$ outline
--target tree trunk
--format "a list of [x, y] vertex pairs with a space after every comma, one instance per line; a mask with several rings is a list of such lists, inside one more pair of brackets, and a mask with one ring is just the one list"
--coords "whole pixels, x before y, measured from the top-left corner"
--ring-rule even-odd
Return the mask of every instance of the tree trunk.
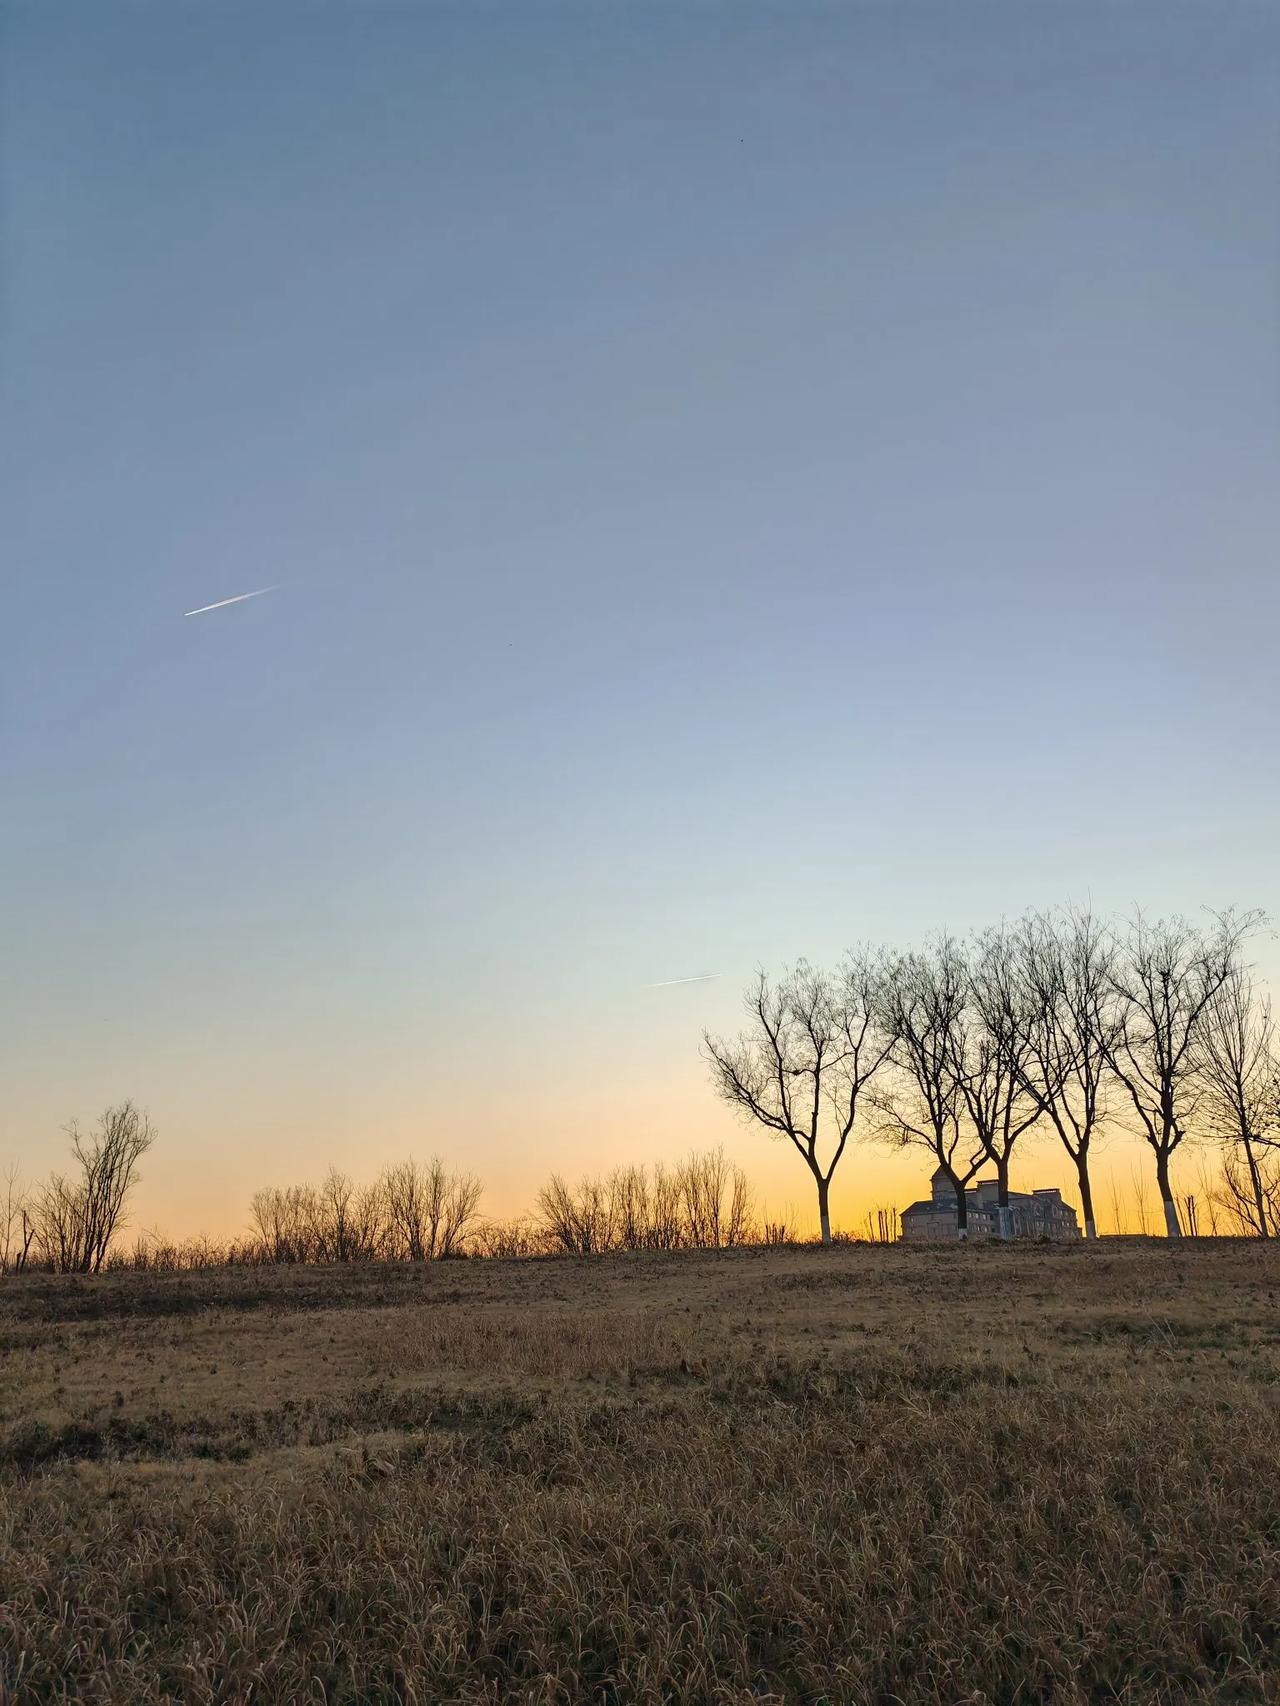
[[1077, 1160], [1078, 1181], [1084, 1225], [1084, 1235], [1087, 1240], [1097, 1240], [1098, 1234], [1094, 1213], [1087, 1159], [1081, 1155]]
[[964, 1186], [953, 1180], [953, 1186], [955, 1191], [957, 1210], [957, 1239], [962, 1240], [967, 1239], [967, 1204]]
[[1008, 1157], [1004, 1156], [997, 1159], [997, 1182], [998, 1186], [997, 1209], [997, 1231], [1000, 1239], [1007, 1240], [1011, 1237], [1011, 1214], [1009, 1200]]
[[1268, 1224], [1267, 1205], [1260, 1172], [1250, 1140], [1246, 1137], [1243, 1141], [1254, 1198], [1259, 1237], [1265, 1239], [1270, 1236]]
[[1177, 1208], [1170, 1181], [1168, 1155], [1162, 1152], [1157, 1154], [1157, 1179], [1164, 1211], [1166, 1226], [1166, 1235], [1171, 1238], [1177, 1238], [1183, 1236]]
[[817, 1180], [818, 1201], [821, 1232], [821, 1240], [824, 1245], [831, 1245], [832, 1239], [829, 1205], [829, 1181], [820, 1177]]

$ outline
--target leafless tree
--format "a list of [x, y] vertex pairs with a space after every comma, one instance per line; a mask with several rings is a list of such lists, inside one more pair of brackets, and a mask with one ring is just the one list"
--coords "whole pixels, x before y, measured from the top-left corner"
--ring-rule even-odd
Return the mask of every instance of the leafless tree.
[[849, 954], [835, 974], [827, 974], [800, 961], [774, 983], [762, 971], [745, 999], [749, 1027], [735, 1041], [704, 1036], [704, 1050], [718, 1094], [730, 1105], [794, 1147], [815, 1180], [822, 1242], [831, 1243], [830, 1185], [854, 1127], [865, 1090], [885, 1061], [889, 1044], [880, 1024], [877, 995], [883, 970], [882, 958], [866, 950]]
[[427, 1260], [430, 1241], [427, 1201], [427, 1184], [421, 1167], [415, 1160], [410, 1159], [389, 1168], [384, 1175], [383, 1184], [392, 1248], [397, 1256], [413, 1262], [421, 1262]]
[[616, 1169], [610, 1174], [607, 1183], [611, 1214], [617, 1246], [625, 1250], [637, 1251], [650, 1248], [653, 1231], [653, 1214], [652, 1193], [648, 1171], [644, 1165], [627, 1165]]
[[1110, 1176], [1110, 1201], [1112, 1225], [1114, 1234], [1119, 1234], [1123, 1229], [1123, 1214], [1121, 1197], [1114, 1170]]
[[269, 1187], [256, 1192], [251, 1202], [251, 1218], [254, 1231], [262, 1246], [267, 1260], [276, 1263], [296, 1263], [320, 1259], [317, 1228], [319, 1211], [314, 1188], [309, 1186], [292, 1186], [287, 1188]]
[[365, 1186], [357, 1188], [350, 1209], [350, 1253], [348, 1259], [354, 1261], [369, 1261], [384, 1258], [390, 1254], [390, 1236], [386, 1197], [383, 1180], [380, 1178]]
[[483, 1191], [482, 1181], [470, 1174], [457, 1173], [449, 1177], [441, 1197], [440, 1216], [436, 1224], [434, 1250], [435, 1259], [448, 1260], [463, 1253], [468, 1232], [477, 1215]]
[[1108, 1061], [1130, 1102], [1140, 1131], [1153, 1153], [1168, 1236], [1182, 1235], [1170, 1171], [1170, 1158], [1187, 1137], [1203, 1094], [1196, 1043], [1203, 1016], [1232, 973], [1243, 936], [1256, 922], [1256, 914], [1239, 917], [1230, 912], [1215, 916], [1207, 927], [1197, 927], [1178, 917], [1152, 922], [1138, 912], [1125, 929], [1113, 969], [1112, 989], [1118, 1007], [1115, 1030], [1108, 1047]]
[[751, 1230], [752, 1191], [745, 1173], [729, 1161], [721, 1147], [707, 1152], [689, 1156], [678, 1169], [686, 1241], [694, 1248], [731, 1248], [746, 1242]]
[[539, 1225], [549, 1247], [585, 1257], [616, 1249], [632, 1251], [735, 1247], [754, 1237], [753, 1196], [747, 1175], [719, 1149], [691, 1154], [673, 1167], [628, 1165], [614, 1169], [605, 1179], [585, 1178], [572, 1187], [559, 1175], [553, 1175], [538, 1196]]
[[[1242, 1160], [1252, 1200], [1252, 1226], [1261, 1238], [1272, 1235], [1262, 1152], [1280, 1142], [1280, 1066], [1276, 1033], [1269, 1002], [1259, 992], [1248, 969], [1237, 962], [1204, 1008], [1195, 1034], [1194, 1055], [1203, 1090], [1201, 1116], [1205, 1132]], [[1236, 1171], [1232, 1168], [1229, 1187], [1234, 1195]]]
[[646, 1236], [646, 1247], [659, 1250], [675, 1250], [685, 1242], [679, 1172], [658, 1162], [654, 1167], [652, 1181], [648, 1194], [648, 1226]]
[[604, 1189], [608, 1205], [607, 1217], [612, 1245], [623, 1250], [672, 1250], [686, 1246], [689, 1241], [683, 1206], [685, 1191], [685, 1163], [671, 1169], [659, 1161], [651, 1170], [643, 1164], [628, 1164], [614, 1169], [605, 1181]]
[[418, 1261], [446, 1259], [460, 1253], [475, 1222], [482, 1191], [481, 1182], [468, 1173], [450, 1173], [437, 1157], [424, 1165], [411, 1159], [392, 1167], [371, 1185], [362, 1187], [334, 1168], [318, 1189], [309, 1185], [262, 1189], [253, 1196], [251, 1210], [253, 1229], [263, 1260], [274, 1262], [354, 1262], [383, 1258]]
[[322, 1261], [345, 1263], [354, 1260], [358, 1252], [356, 1222], [357, 1188], [348, 1176], [331, 1167], [316, 1196], [317, 1219], [316, 1232]]
[[1203, 1203], [1208, 1223], [1208, 1235], [1214, 1237], [1220, 1236], [1219, 1211], [1221, 1206], [1219, 1199], [1221, 1192], [1210, 1172], [1202, 1155], [1198, 1171], [1199, 1200]]
[[1214, 1211], [1221, 1210], [1228, 1224], [1239, 1233], [1263, 1237], [1280, 1238], [1280, 1150], [1270, 1149], [1255, 1153], [1254, 1168], [1250, 1169], [1243, 1160], [1238, 1146], [1228, 1146], [1222, 1153], [1221, 1174], [1208, 1200]]
[[632, 1251], [678, 1249], [686, 1243], [681, 1204], [682, 1189], [679, 1169], [672, 1170], [659, 1161], [651, 1171], [643, 1164], [628, 1164], [614, 1169], [604, 1182], [611, 1245]]
[[1039, 1118], [1043, 1107], [1030, 1088], [1031, 1049], [1029, 1035], [1035, 1024], [1036, 992], [1019, 977], [1015, 940], [1004, 928], [984, 932], [974, 943], [969, 958], [968, 991], [964, 1022], [952, 1030], [958, 1052], [954, 1067], [969, 1120], [984, 1156], [995, 1165], [997, 1177], [997, 1224], [1000, 1238], [1011, 1237], [1009, 1169], [1016, 1142]]
[[1150, 1236], [1150, 1227], [1148, 1217], [1146, 1187], [1141, 1173], [1137, 1166], [1132, 1166], [1130, 1175], [1133, 1198], [1139, 1233], [1143, 1237]]
[[958, 1238], [967, 1238], [966, 1188], [986, 1156], [971, 1123], [957, 1065], [969, 1053], [966, 1035], [969, 976], [965, 956], [953, 938], [942, 935], [920, 951], [901, 954], [891, 962], [881, 987], [882, 1025], [891, 1042], [892, 1071], [870, 1096], [879, 1116], [878, 1136], [899, 1146], [923, 1148], [932, 1155], [955, 1193]]
[[263, 1187], [253, 1193], [250, 1206], [250, 1219], [252, 1235], [262, 1248], [265, 1260], [281, 1264], [289, 1259], [286, 1253], [287, 1236], [281, 1191], [273, 1187]]
[[1027, 995], [1021, 1009], [1026, 1054], [1021, 1066], [1026, 1087], [1053, 1128], [1076, 1168], [1086, 1239], [1098, 1238], [1089, 1169], [1091, 1145], [1107, 1114], [1108, 1058], [1115, 1041], [1116, 1005], [1114, 1001], [1115, 947], [1111, 935], [1089, 909], [1067, 909], [1055, 915], [1034, 915], [1022, 921], [1014, 936], [1018, 978]]
[[900, 1235], [901, 1226], [900, 1213], [896, 1206], [880, 1206], [874, 1210], [868, 1210], [866, 1215], [867, 1241], [873, 1243], [888, 1244], [897, 1242]]
[[11, 1165], [0, 1184], [0, 1274], [21, 1271], [26, 1267], [35, 1234], [35, 1225], [32, 1218], [29, 1193], [22, 1183], [16, 1167]]
[[398, 1256], [414, 1261], [445, 1259], [458, 1253], [477, 1212], [482, 1192], [481, 1182], [469, 1174], [450, 1174], [439, 1157], [434, 1157], [424, 1166], [411, 1159], [390, 1168], [384, 1176], [383, 1189], [391, 1247]]
[[538, 1219], [552, 1246], [574, 1255], [589, 1256], [603, 1253], [614, 1247], [616, 1234], [608, 1185], [598, 1179], [583, 1179], [576, 1188], [568, 1185], [561, 1175], [555, 1173], [538, 1194]]
[[83, 1133], [74, 1121], [68, 1129], [77, 1171], [70, 1177], [55, 1174], [36, 1194], [32, 1203], [33, 1241], [44, 1260], [61, 1272], [99, 1272], [112, 1240], [124, 1222], [128, 1198], [138, 1178], [138, 1163], [153, 1144], [155, 1133], [147, 1115], [128, 1101], [104, 1111], [93, 1134]]

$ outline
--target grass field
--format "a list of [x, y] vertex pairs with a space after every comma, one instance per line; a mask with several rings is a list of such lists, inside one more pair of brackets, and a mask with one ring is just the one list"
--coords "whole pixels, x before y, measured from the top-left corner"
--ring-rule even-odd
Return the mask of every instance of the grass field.
[[1152, 1245], [1134, 1240], [1096, 1247], [836, 1248], [387, 1268], [243, 1271], [0, 1281], [0, 1701], [957, 1702], [1280, 1701], [1280, 1256], [1254, 1241]]

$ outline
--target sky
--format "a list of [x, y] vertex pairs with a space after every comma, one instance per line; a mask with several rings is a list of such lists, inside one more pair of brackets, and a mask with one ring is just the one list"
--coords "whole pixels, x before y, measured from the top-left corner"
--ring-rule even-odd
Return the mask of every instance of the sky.
[[[734, 1028], [751, 971], [1074, 900], [1167, 913], [1238, 902], [1278, 913], [1280, 516], [1280, 11], [1269, 5], [761, 5], [3, 4], [0, 15], [0, 500], [5, 518], [0, 646], [0, 1155], [33, 1179], [63, 1161], [66, 1123], [131, 1095], [157, 1124], [135, 1218], [178, 1234], [240, 1230], [254, 1188], [435, 1152], [482, 1175], [493, 1213], [526, 1208], [541, 1180], [724, 1142], [776, 1207], [811, 1213], [804, 1168], [713, 1101], [699, 1033]], [[837, 1223], [922, 1192], [928, 1166], [863, 1148], [847, 1159], [833, 1201]], [[1022, 1164], [1033, 1183], [1068, 1180], [1046, 1139]], [[192, 618], [183, 612], [271, 584], [272, 594]]]

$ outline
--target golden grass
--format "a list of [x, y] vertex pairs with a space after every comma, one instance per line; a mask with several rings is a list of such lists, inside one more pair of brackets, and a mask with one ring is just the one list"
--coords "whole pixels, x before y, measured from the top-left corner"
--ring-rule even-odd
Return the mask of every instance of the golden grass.
[[818, 1249], [527, 1263], [450, 1263], [395, 1275], [379, 1269], [5, 1281], [0, 1306], [0, 1700], [260, 1702], [1060, 1702], [1280, 1700], [1280, 1507], [1276, 1476], [1280, 1386], [1280, 1259], [1262, 1245], [1224, 1242], [1168, 1249], [1132, 1241], [1098, 1248]]

